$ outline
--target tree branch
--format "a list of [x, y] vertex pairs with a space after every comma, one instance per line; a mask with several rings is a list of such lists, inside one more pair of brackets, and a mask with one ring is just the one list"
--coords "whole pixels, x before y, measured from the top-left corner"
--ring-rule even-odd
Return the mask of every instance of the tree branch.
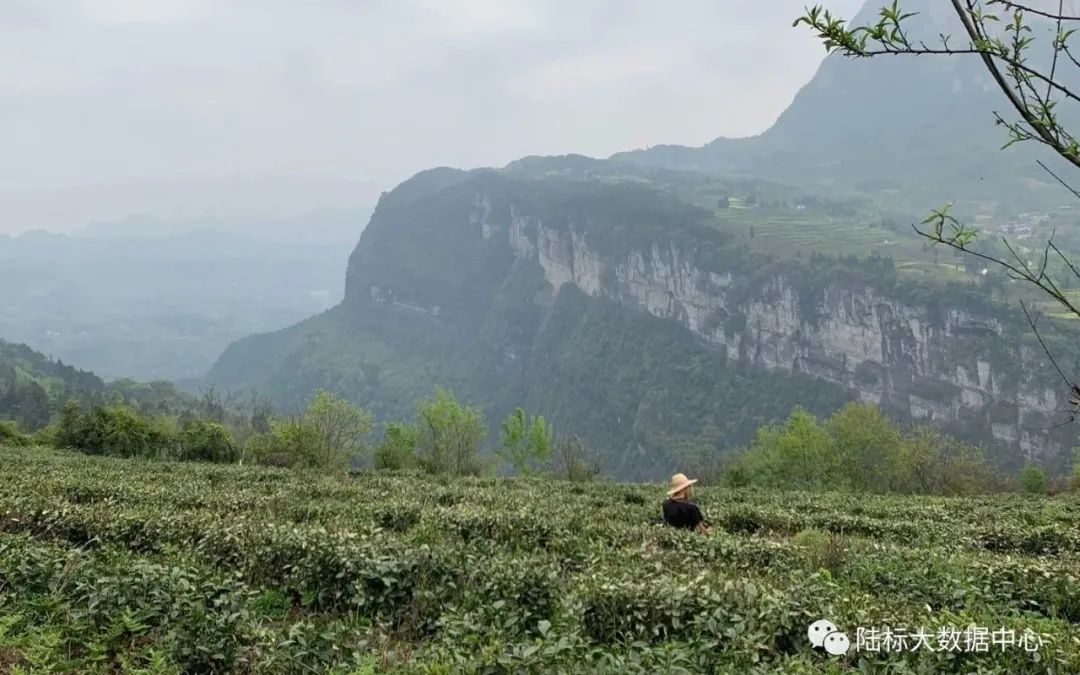
[[999, 4], [1004, 6], [1009, 9], [1017, 10], [1061, 22], [1067, 21], [1072, 22], [1080, 21], [1080, 16], [1072, 16], [1063, 14], [1063, 3], [1059, 3], [1059, 9], [1057, 14], [1037, 9], [1025, 4], [1011, 1], [1012, 0], [988, 0], [989, 5]]

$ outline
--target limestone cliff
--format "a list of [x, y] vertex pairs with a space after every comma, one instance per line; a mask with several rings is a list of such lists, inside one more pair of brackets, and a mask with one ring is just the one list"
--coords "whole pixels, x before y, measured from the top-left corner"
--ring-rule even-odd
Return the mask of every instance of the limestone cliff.
[[1046, 433], [1061, 409], [1058, 397], [1060, 381], [1048, 376], [1044, 354], [1004, 336], [1001, 318], [948, 306], [943, 313], [892, 297], [868, 286], [828, 285], [815, 297], [804, 296], [782, 272], [765, 279], [746, 296], [732, 298], [733, 274], [722, 269], [705, 269], [692, 263], [693, 254], [665, 241], [611, 260], [591, 249], [586, 238], [571, 224], [568, 230], [554, 229], [510, 205], [509, 227], [501, 228], [491, 223], [490, 201], [478, 196], [477, 237], [504, 236], [517, 257], [537, 262], [555, 293], [564, 284], [572, 284], [589, 296], [604, 296], [680, 324], [733, 359], [768, 369], [801, 372], [839, 384], [903, 417], [959, 427], [976, 425], [989, 418], [989, 436], [1020, 450], [1027, 459], [1060, 453], [1064, 448]]
[[344, 303], [329, 312], [278, 333], [250, 337], [231, 346], [210, 375], [227, 387], [252, 387], [294, 406], [317, 387], [329, 387], [364, 403], [384, 419], [409, 415], [413, 401], [437, 384], [484, 408], [493, 421], [521, 403], [552, 418], [562, 429], [577, 432], [602, 451], [608, 470], [627, 478], [643, 478], [692, 461], [705, 462], [744, 443], [758, 425], [782, 419], [798, 404], [824, 416], [849, 399], [873, 400], [900, 419], [929, 421], [986, 446], [999, 461], [1015, 466], [1030, 457], [1059, 469], [1068, 446], [1067, 431], [1050, 431], [1060, 407], [1058, 383], [1016, 309], [990, 302], [977, 286], [943, 291], [900, 280], [889, 260], [783, 257], [758, 255], [710, 221], [711, 213], [649, 186], [627, 181], [563, 180], [498, 172], [440, 170], [421, 174], [383, 197], [349, 262]]

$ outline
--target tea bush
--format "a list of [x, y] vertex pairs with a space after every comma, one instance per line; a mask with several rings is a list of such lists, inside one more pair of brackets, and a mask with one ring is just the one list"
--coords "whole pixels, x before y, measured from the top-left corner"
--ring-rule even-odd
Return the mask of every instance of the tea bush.
[[[252, 466], [132, 460], [7, 445], [0, 480], [0, 671], [27, 673], [598, 673], [1080, 673], [1080, 530], [1080, 500], [1075, 494], [937, 497], [702, 488], [696, 497], [714, 527], [711, 535], [674, 530], [656, 522], [663, 486], [369, 472], [346, 476]], [[806, 626], [824, 616], [846, 631], [855, 645], [857, 627], [981, 626], [1034, 631], [1047, 641], [1037, 650], [866, 652], [833, 657], [810, 648]]]

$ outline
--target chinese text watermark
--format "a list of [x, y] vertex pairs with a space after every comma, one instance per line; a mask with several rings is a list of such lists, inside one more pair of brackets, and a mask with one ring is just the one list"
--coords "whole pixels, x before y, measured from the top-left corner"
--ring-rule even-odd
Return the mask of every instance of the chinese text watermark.
[[921, 626], [917, 629], [882, 627], [857, 627], [853, 640], [828, 620], [822, 619], [810, 625], [808, 635], [811, 644], [833, 655], [841, 655], [851, 650], [869, 653], [888, 653], [924, 651], [939, 652], [983, 653], [1013, 649], [1021, 649], [1028, 652], [1037, 652], [1050, 642], [1046, 636], [1027, 628], [1020, 630], [1003, 627], [994, 628], [973, 625], [962, 628], [950, 625], [931, 629]]

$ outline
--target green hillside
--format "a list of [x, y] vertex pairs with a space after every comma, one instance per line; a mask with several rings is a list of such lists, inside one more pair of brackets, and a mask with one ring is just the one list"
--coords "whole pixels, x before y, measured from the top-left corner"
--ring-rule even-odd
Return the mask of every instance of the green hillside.
[[53, 359], [23, 344], [16, 344], [0, 340], [0, 420], [14, 420], [23, 430], [32, 431], [47, 425], [67, 401], [73, 399], [89, 404], [108, 402], [124, 402], [147, 412], [162, 413], [178, 411], [192, 405], [191, 399], [166, 382], [139, 383], [132, 380], [123, 380], [107, 383], [95, 374]]
[[[10, 672], [277, 673], [844, 673], [1071, 673], [1080, 670], [1080, 599], [1076, 497], [915, 498], [700, 489], [695, 497], [715, 530], [708, 536], [672, 530], [656, 522], [664, 489], [658, 485], [561, 483], [548, 480], [437, 479], [416, 475], [367, 473], [345, 478], [254, 468], [116, 460], [37, 450], [0, 448], [6, 470], [0, 474], [0, 667]], [[855, 651], [857, 630], [887, 627], [893, 631], [930, 632], [929, 644], [895, 651]], [[808, 625], [825, 617], [851, 638], [851, 651], [843, 657], [814, 651], [808, 641]], [[983, 652], [963, 636], [970, 626], [1013, 633]], [[943, 650], [938, 630], [957, 630], [958, 647]]]

